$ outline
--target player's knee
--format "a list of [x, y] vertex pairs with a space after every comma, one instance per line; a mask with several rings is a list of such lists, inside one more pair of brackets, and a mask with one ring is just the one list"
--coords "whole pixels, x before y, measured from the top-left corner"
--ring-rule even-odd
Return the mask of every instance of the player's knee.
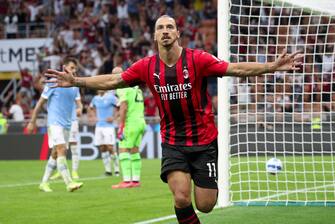
[[211, 199], [207, 198], [204, 200], [196, 200], [196, 208], [200, 211], [204, 213], [208, 213], [211, 212], [216, 204], [216, 200]]
[[198, 204], [197, 202], [196, 206], [197, 210], [198, 210], [203, 213], [208, 213], [212, 211], [215, 205], [215, 202], [214, 204], [210, 203], [211, 204], [204, 204], [206, 203]]
[[191, 198], [190, 195], [185, 192], [181, 191], [177, 192], [175, 192], [174, 195], [175, 204], [176, 206], [181, 208], [189, 206], [191, 202]]

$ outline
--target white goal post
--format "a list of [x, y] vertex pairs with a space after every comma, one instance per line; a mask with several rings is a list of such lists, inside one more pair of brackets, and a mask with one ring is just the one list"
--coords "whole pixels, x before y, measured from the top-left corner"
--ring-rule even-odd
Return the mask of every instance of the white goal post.
[[[261, 77], [241, 78], [231, 78], [227, 77], [218, 79], [218, 99], [219, 159], [218, 166], [219, 182], [219, 194], [218, 205], [222, 207], [233, 205], [292, 205], [335, 206], [335, 3], [331, 0], [218, 0], [218, 58], [232, 62], [273, 62], [285, 47], [289, 53], [299, 50], [304, 55], [302, 71], [268, 74]], [[282, 170], [275, 175], [266, 172], [266, 162], [272, 158], [277, 158], [283, 163]]]

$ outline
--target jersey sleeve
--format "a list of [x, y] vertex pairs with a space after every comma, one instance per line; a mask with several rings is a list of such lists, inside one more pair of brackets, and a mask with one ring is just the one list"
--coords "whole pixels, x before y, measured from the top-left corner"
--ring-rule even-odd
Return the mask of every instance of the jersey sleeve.
[[110, 102], [113, 107], [117, 107], [118, 105], [118, 98], [114, 95], [116, 94], [111, 93], [107, 93], [110, 95], [108, 95], [109, 99]]
[[15, 111], [15, 106], [11, 106], [9, 112], [11, 114], [13, 114]]
[[95, 108], [95, 99], [96, 99], [94, 96], [90, 104], [89, 103], [89, 107], [94, 108]]
[[76, 88], [76, 96], [75, 100], [80, 100], [81, 98], [79, 90], [79, 88]]
[[145, 83], [145, 71], [147, 67], [144, 59], [142, 59], [136, 62], [125, 71], [121, 74], [122, 79], [131, 87], [144, 83]]
[[55, 90], [55, 88], [51, 88], [47, 85], [46, 84], [41, 95], [41, 97], [45, 99], [49, 99], [49, 98], [53, 93]]
[[127, 101], [127, 89], [129, 88], [124, 88], [122, 89], [117, 89], [118, 100], [119, 102], [120, 103], [124, 101]]
[[119, 103], [119, 99], [113, 94], [114, 102], [114, 106], [117, 107], [118, 107]]
[[200, 71], [200, 75], [205, 77], [212, 76], [216, 76], [220, 77], [224, 75], [226, 73], [229, 63], [225, 61], [221, 60], [216, 57], [215, 56], [203, 51], [200, 51], [198, 57], [198, 61], [197, 59], [196, 64], [198, 64]]

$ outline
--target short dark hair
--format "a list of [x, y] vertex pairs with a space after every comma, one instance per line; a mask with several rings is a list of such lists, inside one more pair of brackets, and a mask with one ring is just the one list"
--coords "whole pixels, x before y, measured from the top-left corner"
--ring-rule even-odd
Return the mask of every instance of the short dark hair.
[[63, 64], [66, 65], [67, 65], [71, 62], [75, 64], [77, 67], [78, 63], [78, 62], [76, 58], [72, 57], [65, 57], [63, 61]]
[[176, 28], [178, 31], [178, 27], [176, 22], [174, 18], [169, 15], [165, 14], [160, 16], [156, 19], [155, 25], [155, 29], [156, 29], [156, 25], [157, 21], [161, 18], [169, 18], [173, 20], [174, 20]]

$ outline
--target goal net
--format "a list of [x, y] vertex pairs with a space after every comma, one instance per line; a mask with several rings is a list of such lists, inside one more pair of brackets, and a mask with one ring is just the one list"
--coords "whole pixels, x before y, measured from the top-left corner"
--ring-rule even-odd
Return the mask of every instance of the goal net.
[[[218, 28], [218, 36], [219, 56], [231, 62], [257, 62], [262, 63], [274, 61], [285, 47], [289, 53], [299, 51], [304, 54], [302, 70], [295, 72], [278, 72], [256, 77], [219, 79], [219, 114], [218, 124], [220, 133], [219, 140], [219, 184], [220, 190], [219, 205], [224, 206], [230, 203], [241, 205], [310, 205], [331, 206], [335, 205], [335, 61], [335, 3], [331, 0], [319, 0], [315, 1], [303, 0], [229, 0], [229, 2], [219, 1]], [[272, 158], [279, 159], [283, 165], [269, 164], [269, 168], [279, 169], [277, 173], [267, 171], [266, 164]]]

